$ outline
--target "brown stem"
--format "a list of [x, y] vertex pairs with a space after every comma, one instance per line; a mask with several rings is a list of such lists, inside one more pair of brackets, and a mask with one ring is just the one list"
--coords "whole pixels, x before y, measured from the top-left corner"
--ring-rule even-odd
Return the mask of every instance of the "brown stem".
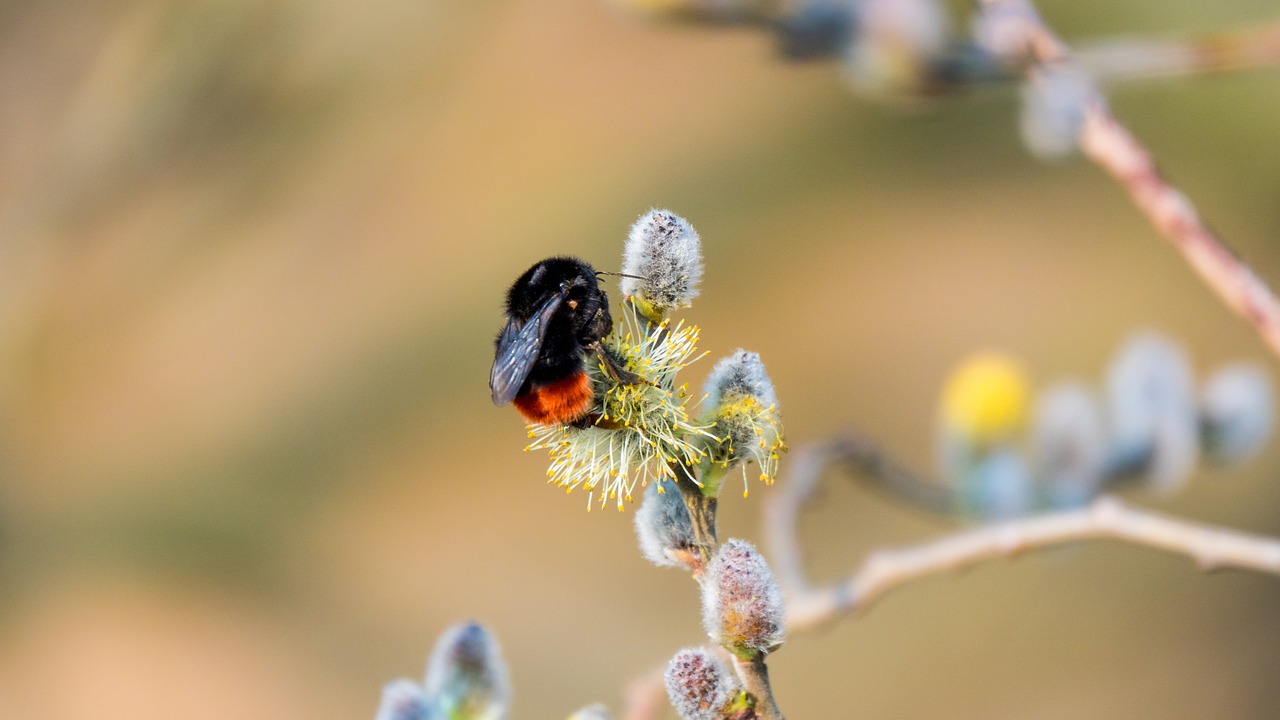
[[716, 498], [704, 496], [699, 485], [695, 483], [691, 469], [682, 465], [677, 468], [680, 476], [676, 483], [680, 490], [690, 517], [699, 557], [699, 571], [707, 566], [718, 545], [716, 530], [716, 515], [718, 502]]
[[1085, 541], [1109, 540], [1144, 546], [1191, 557], [1201, 569], [1238, 568], [1280, 576], [1280, 540], [1198, 524], [1126, 506], [1114, 498], [1100, 497], [1087, 507], [1050, 513], [961, 531], [912, 547], [879, 551], [869, 556], [857, 572], [840, 582], [817, 588], [806, 578], [798, 536], [798, 516], [812, 498], [825, 466], [840, 455], [829, 446], [804, 451], [793, 463], [790, 480], [766, 504], [765, 533], [775, 571], [787, 599], [787, 630], [792, 633], [810, 630], [842, 617], [864, 611], [891, 591], [922, 578], [959, 570], [993, 559], [1015, 557], [1024, 552]]
[[664, 666], [659, 666], [643, 676], [637, 678], [628, 684], [624, 691], [625, 705], [621, 720], [653, 720], [658, 717], [663, 709], [668, 707], [664, 679]]
[[1280, 63], [1280, 22], [1269, 22], [1255, 26], [1191, 36], [1152, 39], [1140, 38], [1103, 40], [1079, 45], [1076, 52], [1077, 61], [1099, 81], [1127, 80], [1155, 77], [1171, 77], [1235, 71]]
[[745, 660], [735, 657], [734, 662], [738, 674], [744, 685], [745, 689], [755, 697], [757, 702], [755, 709], [756, 717], [762, 720], [785, 720], [777, 705], [772, 693], [767, 667], [762, 655], [753, 660]]
[[[1280, 301], [1265, 282], [1212, 231], [1189, 200], [1160, 173], [1151, 154], [1111, 113], [1099, 93], [1085, 108], [1085, 119], [1079, 140], [1083, 153], [1113, 177], [1127, 192], [1134, 203], [1159, 233], [1167, 239], [1203, 281], [1232, 310], [1252, 326], [1275, 354], [1280, 355]], [[1045, 66], [1070, 67], [1077, 65], [1069, 48], [1039, 17], [1028, 0], [973, 0], [979, 7], [994, 8], [1003, 6], [1021, 9], [1028, 21], [1021, 25], [1027, 63], [1025, 73], [1033, 79]]]

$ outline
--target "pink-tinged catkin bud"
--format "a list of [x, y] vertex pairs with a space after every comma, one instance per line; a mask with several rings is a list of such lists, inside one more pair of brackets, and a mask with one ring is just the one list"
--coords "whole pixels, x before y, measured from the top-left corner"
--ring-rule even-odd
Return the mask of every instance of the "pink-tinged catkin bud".
[[505, 664], [495, 638], [482, 626], [474, 622], [464, 622], [450, 628], [440, 637], [429, 661], [424, 686], [426, 697], [446, 720], [504, 720], [507, 716], [510, 694], [510, 687]]
[[739, 705], [747, 706], [736, 677], [710, 650], [702, 648], [686, 648], [678, 652], [669, 663], [664, 678], [669, 700], [682, 720], [721, 720], [732, 715]]
[[408, 679], [400, 679], [389, 683], [384, 687], [381, 702], [374, 720], [433, 720], [434, 716], [430, 711], [430, 707], [421, 687]]
[[742, 659], [754, 659], [780, 648], [784, 638], [784, 613], [782, 595], [765, 560], [751, 544], [737, 539], [731, 539], [720, 548], [709, 564], [702, 586], [704, 626], [711, 638]]
[[693, 570], [698, 563], [697, 544], [689, 514], [680, 491], [673, 481], [664, 482], [659, 480], [650, 484], [645, 493], [643, 501], [635, 516], [635, 525], [639, 546], [645, 558], [659, 567], [674, 567]]

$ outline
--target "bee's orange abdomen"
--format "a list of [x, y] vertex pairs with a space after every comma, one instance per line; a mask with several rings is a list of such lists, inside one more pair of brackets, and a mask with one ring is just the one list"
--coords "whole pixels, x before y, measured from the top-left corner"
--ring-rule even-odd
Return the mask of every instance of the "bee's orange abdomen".
[[513, 403], [528, 422], [545, 425], [568, 424], [580, 419], [588, 412], [592, 404], [593, 394], [591, 384], [586, 372], [580, 371], [568, 377], [548, 384], [534, 387], [528, 392], [515, 396]]

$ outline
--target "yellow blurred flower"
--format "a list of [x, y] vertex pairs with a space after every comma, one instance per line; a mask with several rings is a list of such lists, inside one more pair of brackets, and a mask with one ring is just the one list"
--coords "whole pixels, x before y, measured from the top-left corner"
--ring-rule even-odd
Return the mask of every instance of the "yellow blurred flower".
[[1025, 427], [1028, 409], [1029, 385], [1025, 371], [1015, 359], [998, 353], [981, 353], [970, 357], [952, 372], [944, 387], [940, 410], [941, 420], [947, 430], [961, 436], [978, 445], [988, 445], [1010, 439]]

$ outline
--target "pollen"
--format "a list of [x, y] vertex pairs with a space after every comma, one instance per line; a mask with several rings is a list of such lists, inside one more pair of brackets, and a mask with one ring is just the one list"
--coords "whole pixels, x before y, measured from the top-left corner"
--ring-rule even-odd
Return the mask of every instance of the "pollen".
[[711, 408], [707, 419], [715, 436], [719, 438], [711, 447], [710, 462], [723, 470], [739, 465], [743, 466], [743, 486], [747, 486], [746, 464], [754, 462], [761, 468], [760, 480], [767, 484], [771, 484], [779, 463], [779, 453], [786, 450], [780, 417], [774, 402], [766, 403], [736, 387], [731, 386], [714, 393], [719, 403], [718, 407]]
[[632, 501], [634, 488], [655, 479], [676, 477], [675, 466], [693, 467], [702, 461], [706, 440], [714, 440], [707, 427], [692, 420], [685, 396], [675, 393], [675, 375], [701, 356], [695, 357], [697, 326], [651, 324], [637, 317], [625, 304], [613, 334], [602, 342], [620, 363], [638, 373], [644, 381], [633, 384], [620, 384], [592, 364], [587, 370], [593, 399], [586, 413], [610, 423], [608, 428], [596, 423], [583, 428], [566, 425], [530, 424], [530, 431], [536, 438], [531, 448], [549, 450], [550, 460], [549, 475], [555, 484], [566, 487], [582, 487], [600, 494], [602, 507], [615, 498], [621, 506]]

